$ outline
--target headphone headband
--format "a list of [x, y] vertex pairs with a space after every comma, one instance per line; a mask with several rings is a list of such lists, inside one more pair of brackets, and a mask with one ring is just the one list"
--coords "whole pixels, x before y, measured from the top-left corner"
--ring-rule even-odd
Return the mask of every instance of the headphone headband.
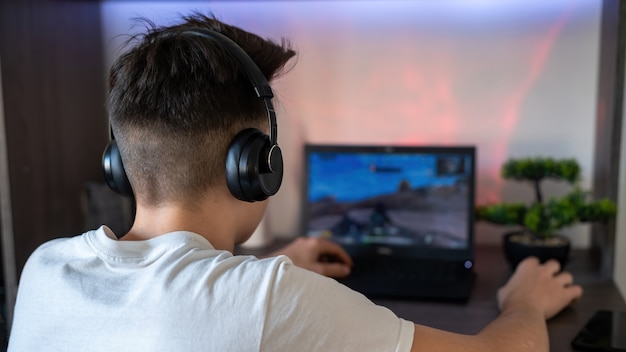
[[274, 96], [273, 92], [266, 78], [251, 58], [240, 46], [227, 36], [219, 32], [200, 28], [194, 28], [192, 29], [185, 29], [178, 33], [181, 35], [193, 35], [206, 38], [218, 42], [231, 54], [236, 58], [243, 68], [254, 89], [255, 93], [258, 97], [263, 99], [268, 115], [268, 119], [270, 130], [270, 141], [271, 145], [277, 145], [277, 126], [275, 110], [271, 100]]

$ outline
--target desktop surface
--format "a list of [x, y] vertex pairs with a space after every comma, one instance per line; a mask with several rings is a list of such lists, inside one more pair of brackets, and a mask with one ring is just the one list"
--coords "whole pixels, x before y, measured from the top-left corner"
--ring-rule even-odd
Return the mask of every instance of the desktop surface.
[[[445, 302], [427, 301], [405, 301], [373, 299], [375, 303], [388, 307], [401, 317], [416, 323], [458, 333], [469, 334], [476, 334], [499, 314], [495, 297], [498, 289], [504, 284], [511, 274], [511, 270], [504, 258], [501, 247], [497, 246], [479, 246], [476, 250], [476, 259], [475, 263], [476, 281], [469, 300], [466, 304], [453, 304]], [[611, 278], [601, 278], [587, 250], [573, 250], [566, 270], [574, 274], [575, 282], [583, 286], [584, 294], [580, 300], [548, 321], [551, 351], [576, 351], [570, 346], [571, 341], [596, 311], [602, 309], [618, 311], [626, 311], [626, 303]]]
[[[465, 303], [453, 303], [444, 301], [424, 300], [371, 299], [377, 304], [387, 307], [400, 317], [420, 324], [453, 332], [467, 334], [476, 334], [498, 315], [496, 296], [497, 291], [511, 275], [511, 270], [505, 259], [500, 246], [478, 246], [476, 249], [475, 264], [476, 279], [469, 301]], [[548, 321], [551, 351], [576, 351], [571, 346], [571, 341], [597, 310], [626, 311], [626, 303], [611, 278], [601, 277], [588, 250], [572, 250], [566, 269], [574, 274], [575, 282], [583, 286], [584, 294], [580, 300]], [[263, 255], [279, 248], [286, 244], [285, 240], [280, 240], [266, 248], [256, 249], [237, 248], [236, 253], [241, 254]]]

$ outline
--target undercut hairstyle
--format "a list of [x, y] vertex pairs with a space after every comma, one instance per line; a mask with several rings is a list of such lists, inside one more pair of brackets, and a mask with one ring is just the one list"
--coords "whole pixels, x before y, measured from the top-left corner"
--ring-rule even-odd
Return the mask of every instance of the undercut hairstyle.
[[148, 206], [158, 206], [162, 203], [183, 200], [195, 202], [211, 187], [225, 180], [226, 153], [232, 138], [241, 130], [249, 127], [265, 129], [268, 124], [267, 113], [262, 99], [257, 97], [251, 82], [236, 57], [214, 40], [194, 35], [180, 35], [181, 31], [200, 28], [219, 32], [233, 40], [248, 54], [269, 82], [284, 71], [287, 63], [295, 54], [285, 38], [279, 43], [263, 38], [237, 27], [225, 24], [213, 16], [195, 13], [182, 17], [182, 23], [160, 28], [144, 18], [146, 33], [131, 37], [127, 44], [134, 44], [132, 48], [117, 59], [110, 70], [107, 108], [114, 137], [120, 150], [125, 169], [137, 200]]

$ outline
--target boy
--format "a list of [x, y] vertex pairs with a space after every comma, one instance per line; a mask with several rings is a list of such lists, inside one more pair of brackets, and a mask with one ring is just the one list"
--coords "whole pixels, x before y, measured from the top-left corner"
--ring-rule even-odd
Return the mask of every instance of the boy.
[[[282, 157], [276, 141], [276, 127], [268, 81], [274, 78], [295, 54], [285, 42], [278, 44], [196, 13], [176, 25], [158, 28], [153, 25], [131, 50], [121, 56], [111, 68], [108, 105], [114, 139], [107, 153], [119, 148], [120, 168], [107, 165], [118, 157], [105, 158], [105, 170], [114, 169], [108, 180], [115, 189], [134, 193], [137, 209], [133, 228], [119, 240], [106, 226], [73, 238], [55, 240], [42, 245], [29, 259], [21, 278], [9, 348], [13, 351], [61, 350], [66, 351], [299, 351], [303, 350], [406, 351], [548, 351], [546, 321], [582, 294], [581, 287], [572, 284], [573, 278], [552, 261], [541, 266], [534, 258], [523, 262], [507, 284], [497, 293], [501, 314], [474, 337], [461, 335], [412, 324], [333, 280], [297, 266], [286, 255], [264, 259], [231, 255], [235, 245], [246, 240], [260, 221], [267, 203], [265, 199], [278, 191], [282, 177]], [[283, 251], [299, 265], [334, 277], [348, 274], [351, 259], [337, 246], [322, 241], [309, 243], [297, 242]], [[340, 263], [317, 263], [320, 254], [333, 255]], [[233, 39], [234, 46], [220, 35]]]

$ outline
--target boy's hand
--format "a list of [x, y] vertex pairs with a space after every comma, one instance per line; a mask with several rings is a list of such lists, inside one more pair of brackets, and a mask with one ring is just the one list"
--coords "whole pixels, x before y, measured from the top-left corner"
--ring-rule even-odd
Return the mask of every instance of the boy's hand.
[[564, 308], [582, 296], [582, 287], [573, 284], [573, 276], [567, 272], [561, 272], [560, 264], [554, 260], [550, 260], [541, 265], [537, 258], [532, 257], [526, 259], [519, 264], [510, 280], [499, 290], [497, 295], [499, 307], [503, 312], [510, 308], [535, 309], [542, 313], [545, 319], [550, 319]]
[[289, 257], [295, 265], [329, 277], [339, 278], [347, 276], [351, 272], [352, 261], [349, 255], [337, 244], [328, 240], [320, 238], [301, 238], [295, 240], [281, 250], [272, 253], [272, 256], [285, 255]]

